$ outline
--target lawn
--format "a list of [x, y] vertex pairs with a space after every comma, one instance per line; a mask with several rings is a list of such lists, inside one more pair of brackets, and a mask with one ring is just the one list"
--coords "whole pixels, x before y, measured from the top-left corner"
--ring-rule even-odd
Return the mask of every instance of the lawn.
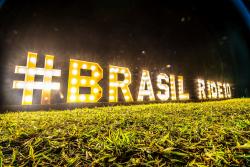
[[250, 99], [230, 99], [230, 100], [193, 103], [167, 103], [110, 107], [88, 108], [60, 111], [13, 112], [12, 113], [0, 114], [0, 166], [10, 165], [15, 166], [128, 166], [226, 166], [250, 166]]

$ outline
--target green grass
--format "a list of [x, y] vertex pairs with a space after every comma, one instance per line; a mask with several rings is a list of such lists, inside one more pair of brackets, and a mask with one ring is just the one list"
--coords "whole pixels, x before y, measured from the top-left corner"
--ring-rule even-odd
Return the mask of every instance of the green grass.
[[192, 166], [246, 166], [250, 165], [250, 99], [233, 99], [229, 100], [198, 103], [168, 103], [127, 106], [106, 107], [89, 109], [88, 108], [71, 110], [60, 111], [18, 112], [0, 114], [0, 165], [21, 166], [88, 166]]

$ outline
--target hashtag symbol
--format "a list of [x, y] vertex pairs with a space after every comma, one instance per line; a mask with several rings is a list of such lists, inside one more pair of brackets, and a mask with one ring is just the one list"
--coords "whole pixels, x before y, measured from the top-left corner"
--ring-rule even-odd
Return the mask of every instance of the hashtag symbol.
[[[25, 77], [24, 81], [13, 81], [13, 88], [18, 89], [23, 89], [22, 104], [23, 105], [30, 105], [32, 104], [33, 94], [33, 90], [42, 90], [41, 103], [42, 104], [50, 104], [50, 96], [51, 90], [59, 90], [60, 88], [60, 83], [56, 82], [52, 82], [52, 78], [53, 76], [60, 77], [61, 75], [61, 70], [55, 69], [53, 69], [54, 56], [50, 55], [46, 55], [45, 57], [45, 61], [44, 68], [38, 68], [36, 67], [37, 57], [37, 53], [28, 52], [27, 62], [26, 66], [16, 66], [15, 71], [15, 73], [19, 74], [23, 74], [26, 76]], [[36, 81], [35, 83], [35, 75], [39, 75], [43, 76], [43, 82], [40, 82]]]

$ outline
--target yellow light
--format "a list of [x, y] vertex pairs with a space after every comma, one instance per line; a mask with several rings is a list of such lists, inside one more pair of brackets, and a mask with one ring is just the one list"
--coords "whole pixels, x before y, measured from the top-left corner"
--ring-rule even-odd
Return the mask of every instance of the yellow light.
[[60, 91], [60, 98], [63, 99], [64, 97], [64, 96]]
[[176, 93], [175, 80], [175, 75], [170, 75], [170, 90], [171, 94], [170, 92], [171, 96], [171, 100], [176, 100]]
[[37, 60], [36, 56], [32, 56], [34, 57], [30, 57], [30, 61], [32, 64], [36, 64], [36, 60]]
[[25, 83], [24, 82], [14, 81], [13, 82], [13, 88], [19, 89], [23, 89], [25, 87]]
[[[149, 73], [149, 71], [145, 70], [143, 70], [141, 79], [139, 92], [138, 94], [137, 101], [143, 101], [145, 96], [149, 96], [149, 100], [152, 101], [156, 100], [155, 99], [155, 98], [152, 85]], [[147, 89], [145, 89], [146, 87], [147, 85]]]
[[114, 75], [112, 74], [110, 74], [109, 78], [112, 79], [114, 79]]
[[197, 86], [198, 98], [201, 99], [206, 99], [205, 86], [205, 81], [202, 79], [197, 79]]
[[95, 84], [95, 80], [90, 80], [90, 84], [93, 85]]
[[71, 95], [70, 98], [71, 101], [75, 101], [76, 100], [76, 96], [75, 95]]
[[52, 76], [52, 72], [51, 71], [47, 71], [46, 70], [45, 75], [50, 76]]
[[112, 88], [110, 91], [109, 89], [109, 94], [113, 94], [114, 92], [114, 90]]
[[91, 97], [89, 97], [92, 102], [95, 98], [95, 96], [91, 95], [89, 96]]
[[26, 73], [27, 69], [26, 67], [20, 66], [16, 66], [15, 69], [15, 73], [24, 74]]
[[121, 82], [120, 87], [124, 87], [125, 86], [125, 82], [123, 83], [122, 84]]
[[[126, 90], [127, 94], [125, 95], [129, 97], [125, 98], [125, 96], [124, 91], [122, 91], [125, 101], [133, 101], [133, 100], [132, 96], [130, 92], [129, 86], [131, 82], [131, 74], [128, 68], [124, 67], [112, 66], [111, 64], [109, 67], [109, 94], [112, 94], [112, 96], [109, 96], [109, 102], [118, 102], [118, 88], [122, 88], [122, 90]], [[124, 80], [122, 81], [118, 81], [118, 74], [123, 74], [124, 76]], [[125, 75], [126, 74], [128, 75]]]
[[99, 72], [95, 72], [94, 75], [96, 77], [98, 77], [100, 75]]
[[77, 70], [73, 69], [75, 70], [72, 70], [72, 74], [75, 75], [77, 75]]
[[96, 66], [92, 65], [91, 68], [91, 69], [93, 72], [96, 68]]
[[86, 96], [84, 95], [79, 95], [80, 101], [85, 101], [86, 100]]
[[87, 64], [83, 64], [82, 67], [82, 69], [86, 69], [87, 68]]
[[131, 98], [129, 96], [125, 96], [125, 100], [129, 100]]
[[25, 101], [25, 102], [30, 103], [32, 102], [32, 96], [26, 96], [24, 97]]
[[124, 83], [127, 84], [129, 83], [129, 80], [125, 79], [127, 80], [124, 80]]
[[207, 95], [208, 99], [211, 99], [212, 98], [211, 85], [211, 81], [209, 80], [207, 80]]
[[223, 86], [221, 82], [217, 82], [218, 96], [218, 98], [224, 98], [223, 90], [222, 86]]
[[47, 62], [47, 63], [49, 66], [53, 66], [53, 60], [52, 59], [48, 59]]
[[78, 64], [77, 63], [73, 63], [73, 67], [76, 68], [78, 67]]
[[98, 88], [94, 88], [93, 91], [94, 93], [98, 93], [99, 89], [98, 91]]
[[81, 79], [81, 84], [86, 84], [86, 79]]
[[[23, 89], [22, 105], [31, 105], [32, 103], [33, 91], [34, 89], [38, 89], [42, 90], [41, 100], [41, 104], [49, 104], [50, 102], [50, 96], [51, 90], [56, 90], [60, 89], [60, 83], [52, 82], [52, 77], [55, 76], [61, 76], [61, 70], [53, 69], [53, 66], [54, 56], [50, 55], [46, 55], [45, 58], [44, 68], [37, 68], [36, 65], [37, 57], [37, 53], [28, 52], [27, 61], [27, 62], [26, 66], [16, 66], [15, 71], [15, 73], [21, 74], [25, 74], [25, 78], [24, 81], [14, 81], [13, 84], [13, 88], [22, 89]], [[41, 82], [35, 81], [35, 76], [38, 75], [42, 75], [43, 77], [43, 82]]]
[[114, 96], [109, 96], [109, 100], [112, 101], [115, 99]]
[[29, 75], [35, 75], [36, 74], [36, 70], [34, 69], [29, 69]]
[[52, 75], [55, 76], [59, 76], [57, 77], [61, 76], [61, 70], [54, 70]]
[[218, 96], [218, 92], [216, 84], [214, 81], [211, 81], [210, 85], [211, 89], [212, 98], [217, 98]]
[[180, 101], [181, 100], [188, 100], [189, 98], [189, 93], [184, 93], [183, 77], [184, 76], [178, 76], [178, 93], [179, 97], [178, 95]]
[[162, 81], [163, 80], [167, 83], [169, 83], [169, 78], [166, 74], [162, 73], [161, 73], [157, 75], [157, 88], [158, 88], [161, 90], [157, 92], [157, 95], [158, 99], [162, 100], [160, 101], [164, 101], [168, 100], [170, 95], [169, 94], [169, 86], [167, 84], [163, 84]]
[[[99, 64], [93, 62], [89, 62], [72, 59], [70, 59], [69, 76], [69, 80], [68, 85], [67, 102], [71, 103], [90, 102], [97, 102], [102, 96], [102, 89], [98, 83], [102, 78], [103, 76], [103, 71]], [[81, 76], [80, 74], [80, 70], [83, 69], [91, 70], [91, 76]], [[91, 92], [88, 94], [82, 94], [78, 91], [81, 87], [86, 88], [90, 88]], [[76, 91], [71, 91], [72, 86], [76, 88]], [[71, 95], [75, 95], [77, 97], [73, 99], [71, 99]], [[76, 81], [75, 83], [71, 83], [73, 78], [77, 80]]]
[[227, 93], [225, 93], [227, 98], [231, 98], [232, 97], [231, 88], [229, 83], [225, 83], [224, 86], [225, 92]]
[[74, 85], [77, 83], [77, 79], [76, 78], [72, 78], [74, 79], [71, 79], [71, 84]]
[[71, 88], [71, 93], [74, 94], [77, 92], [77, 89], [74, 87]]

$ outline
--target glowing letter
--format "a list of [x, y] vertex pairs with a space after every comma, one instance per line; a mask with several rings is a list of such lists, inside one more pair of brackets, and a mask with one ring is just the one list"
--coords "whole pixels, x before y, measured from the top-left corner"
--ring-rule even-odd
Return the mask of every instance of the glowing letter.
[[218, 96], [218, 98], [224, 98], [224, 96], [222, 86], [223, 86], [221, 82], [217, 82]]
[[[57, 76], [57, 77], [61, 76], [61, 70], [53, 69], [53, 64], [54, 56], [48, 55], [46, 55], [45, 60], [45, 64], [44, 68], [38, 68], [36, 67], [37, 57], [37, 53], [28, 52], [27, 62], [27, 66], [16, 66], [15, 71], [15, 73], [21, 74], [25, 74], [25, 78], [24, 81], [14, 81], [13, 84], [13, 88], [19, 89], [23, 89], [22, 105], [31, 105], [32, 103], [33, 95], [33, 91], [34, 89], [38, 89], [42, 90], [41, 103], [42, 104], [50, 104], [50, 94], [51, 90], [59, 90], [60, 88], [60, 83], [54, 82], [52, 82], [52, 78], [53, 76]], [[41, 82], [35, 81], [35, 75], [39, 75], [43, 76], [43, 82]]]
[[213, 81], [211, 81], [210, 87], [211, 85], [211, 90], [212, 98], [217, 98], [218, 97], [218, 93], [216, 83]]
[[171, 100], [176, 100], [176, 93], [175, 80], [175, 75], [170, 75], [170, 84], [171, 96]]
[[[118, 87], [120, 87], [124, 96], [124, 98], [126, 102], [130, 102], [134, 100], [133, 99], [130, 91], [129, 86], [131, 82], [131, 74], [128, 68], [123, 67], [119, 67], [110, 65], [109, 68], [109, 102], [118, 102]], [[118, 81], [118, 74], [122, 74], [124, 76], [124, 80], [122, 81]]]
[[[157, 94], [157, 96], [160, 100], [165, 101], [169, 99], [169, 86], [167, 84], [163, 84], [162, 81], [163, 80], [167, 83], [169, 83], [169, 78], [166, 74], [162, 73], [161, 72], [158, 76], [157, 74], [157, 87], [161, 90], [163, 91], [158, 91]], [[161, 92], [164, 91], [164, 93]]]
[[225, 97], [231, 98], [232, 97], [230, 85], [229, 83], [225, 83], [223, 84], [225, 95]]
[[143, 97], [145, 96], [149, 96], [149, 100], [152, 101], [156, 100], [155, 99], [155, 98], [152, 85], [151, 83], [150, 74], [149, 76], [149, 71], [145, 70], [143, 70], [140, 84], [138, 96], [137, 101], [143, 101]]
[[178, 76], [178, 90], [179, 100], [188, 100], [189, 98], [189, 93], [185, 93], [184, 95], [183, 77], [184, 76]]
[[206, 99], [205, 86], [205, 81], [201, 79], [197, 79], [198, 85], [198, 98], [201, 99]]
[[[99, 64], [93, 62], [89, 62], [72, 59], [70, 59], [69, 75], [68, 82], [68, 86], [67, 101], [68, 103], [85, 102], [97, 102], [102, 96], [102, 89], [98, 83], [103, 77], [103, 71]], [[90, 93], [86, 94], [80, 94], [80, 88], [90, 88]], [[90, 71], [90, 75], [86, 75], [86, 76], [81, 75], [81, 70]]]
[[211, 85], [211, 81], [207, 80], [207, 95], [208, 99], [211, 99], [212, 98]]

